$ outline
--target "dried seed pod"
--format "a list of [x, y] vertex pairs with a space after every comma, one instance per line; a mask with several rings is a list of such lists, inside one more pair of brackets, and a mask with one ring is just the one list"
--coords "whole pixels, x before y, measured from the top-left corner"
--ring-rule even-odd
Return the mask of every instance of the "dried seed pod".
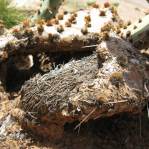
[[91, 27], [91, 23], [86, 23], [85, 26], [87, 27]]
[[68, 14], [68, 11], [65, 10], [64, 13], [64, 15]]
[[110, 9], [112, 14], [114, 15], [118, 15], [116, 7], [112, 6]]
[[102, 16], [106, 16], [106, 15], [105, 11], [101, 10], [99, 15]]
[[88, 29], [85, 27], [81, 29], [82, 34], [85, 35], [88, 33]]
[[53, 34], [52, 37], [52, 42], [58, 43], [60, 40], [60, 35], [58, 34]]
[[64, 14], [58, 14], [57, 17], [58, 20], [63, 20], [64, 16]]
[[76, 19], [72, 21], [72, 24], [76, 24], [76, 22], [77, 24]]
[[118, 28], [116, 31], [116, 34], [120, 34], [121, 32], [120, 28], [119, 30]]
[[107, 31], [105, 31], [100, 34], [100, 35], [102, 38], [102, 40], [108, 40], [109, 38], [109, 32]]
[[97, 102], [98, 106], [99, 106], [105, 103], [108, 99], [107, 100], [108, 96], [107, 98], [106, 93], [105, 94], [103, 93], [99, 93], [94, 96], [96, 97], [98, 104]]
[[109, 58], [109, 52], [107, 48], [105, 48], [97, 47], [96, 54], [97, 54], [97, 58], [98, 68], [101, 68], [103, 63]]
[[71, 27], [71, 23], [69, 22], [65, 22], [65, 26], [67, 27]]
[[84, 21], [86, 22], [90, 22], [91, 20], [91, 19], [90, 15], [86, 16], [85, 15]]
[[137, 27], [138, 26], [134, 25], [133, 29], [136, 29]]
[[109, 24], [105, 24], [101, 29], [101, 32], [108, 31], [108, 32], [113, 28], [111, 23], [107, 23]]
[[34, 33], [33, 33], [32, 29], [27, 29], [24, 31], [24, 35], [28, 37], [32, 37]]
[[121, 72], [114, 72], [113, 74], [112, 72], [112, 76], [111, 74], [109, 81], [110, 79], [111, 83], [117, 87], [118, 87], [122, 84], [124, 83], [123, 77], [123, 73]]
[[59, 21], [58, 20], [54, 18], [55, 19], [51, 19], [51, 23], [52, 25], [57, 24], [59, 24]]
[[79, 15], [76, 13], [73, 14], [75, 18], [76, 17]]
[[123, 28], [124, 26], [125, 25], [123, 20], [119, 20], [118, 24], [119, 26], [119, 28]]
[[118, 20], [116, 16], [112, 16], [112, 20], [113, 22], [117, 22], [117, 20]]
[[127, 26], [131, 25], [131, 21], [128, 21], [127, 24]]
[[95, 3], [91, 5], [93, 6], [91, 7], [95, 8], [99, 8], [99, 5]]
[[120, 36], [123, 40], [124, 37], [124, 34], [122, 32]]
[[55, 20], [55, 24], [59, 24], [59, 22], [56, 18]]
[[52, 24], [51, 20], [47, 20], [46, 25], [48, 26], [52, 26]]
[[60, 24], [57, 28], [57, 32], [61, 33], [62, 32], [64, 31], [64, 27], [61, 25]]
[[124, 24], [123, 29], [127, 29], [127, 25], [125, 25]]
[[105, 2], [104, 5], [105, 9], [106, 8], [110, 7], [110, 3], [109, 2]]
[[141, 23], [142, 21], [142, 19], [140, 17], [138, 22]]
[[126, 36], [126, 38], [130, 37], [131, 33], [131, 31], [127, 31]]
[[128, 60], [127, 56], [123, 55], [122, 56], [118, 56], [117, 59], [118, 64], [123, 67], [127, 66], [128, 62]]
[[45, 28], [41, 25], [40, 24], [37, 28], [38, 34], [42, 35], [41, 34], [43, 33], [44, 29]]
[[70, 15], [72, 16], [67, 20], [70, 22], [74, 21], [76, 19], [74, 15]]

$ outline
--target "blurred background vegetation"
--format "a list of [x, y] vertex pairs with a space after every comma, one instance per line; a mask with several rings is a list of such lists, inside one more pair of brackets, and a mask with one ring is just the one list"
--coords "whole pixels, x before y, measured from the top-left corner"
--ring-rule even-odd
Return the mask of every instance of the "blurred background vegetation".
[[4, 24], [7, 28], [11, 28], [12, 26], [16, 25], [21, 21], [24, 19], [25, 19], [26, 14], [24, 14], [26, 13], [20, 10], [15, 9], [17, 8], [11, 7], [9, 5], [10, 1], [8, 0], [0, 0], [0, 21], [1, 19], [4, 23]]

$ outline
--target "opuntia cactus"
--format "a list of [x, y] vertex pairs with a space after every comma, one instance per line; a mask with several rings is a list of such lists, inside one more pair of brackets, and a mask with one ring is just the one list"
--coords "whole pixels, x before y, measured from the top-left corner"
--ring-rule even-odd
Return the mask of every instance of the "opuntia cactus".
[[[2, 60], [4, 57], [4, 53], [8, 53], [8, 57], [11, 55], [17, 55], [16, 51], [17, 52], [21, 52], [28, 54], [34, 54], [39, 52], [46, 51], [49, 53], [59, 51], [82, 51], [93, 50], [92, 45], [94, 45], [98, 44], [101, 38], [101, 36], [105, 36], [108, 37], [109, 30], [112, 27], [108, 26], [108, 31], [106, 31], [101, 28], [106, 24], [112, 24], [113, 22], [112, 17], [115, 16], [112, 11], [110, 7], [102, 7], [102, 9], [99, 9], [99, 6], [96, 5], [91, 8], [83, 10], [80, 10], [73, 13], [58, 13], [55, 18], [46, 21], [40, 20], [42, 22], [35, 23], [35, 27], [31, 27], [24, 25], [18, 29], [14, 29], [10, 37], [6, 37], [1, 38], [0, 44], [0, 48], [2, 52]], [[102, 35], [100, 34], [102, 29], [105, 34]]]
[[128, 26], [124, 29], [122, 29], [122, 37], [123, 37], [129, 40], [136, 46], [138, 47], [139, 46], [143, 44], [141, 43], [145, 44], [148, 43], [149, 33], [149, 15], [146, 15], [146, 16], [140, 19], [136, 22]]
[[40, 10], [39, 9], [37, 13], [34, 17], [33, 20], [43, 19], [47, 19], [46, 20], [51, 18], [57, 13], [58, 9], [63, 1], [64, 0], [42, 0]]
[[42, 19], [46, 19], [46, 20], [51, 18], [55, 16], [58, 11], [59, 8], [63, 1], [66, 3], [63, 5], [63, 9], [65, 9], [70, 12], [71, 11], [76, 11], [80, 9], [86, 9], [88, 5], [90, 5], [96, 2], [96, 0], [88, 0], [84, 1], [78, 0], [71, 1], [73, 0], [42, 0], [41, 6], [37, 13], [33, 18], [33, 20]]

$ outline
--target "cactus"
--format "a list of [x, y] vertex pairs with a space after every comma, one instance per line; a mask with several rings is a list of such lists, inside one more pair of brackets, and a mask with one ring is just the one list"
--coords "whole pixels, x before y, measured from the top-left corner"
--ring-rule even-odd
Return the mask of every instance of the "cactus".
[[[55, 16], [58, 11], [58, 9], [62, 3], [63, 1], [64, 0], [42, 0], [41, 6], [39, 11], [37, 13], [33, 18], [33, 20], [42, 19], [46, 19], [46, 20], [51, 18]], [[65, 0], [64, 2], [65, 2], [63, 6], [63, 9], [65, 9], [70, 12], [71, 11], [76, 11], [80, 9], [86, 9], [88, 5], [90, 5], [96, 2], [96, 0], [88, 0], [81, 2], [79, 1], [81, 0], [73, 0], [75, 1], [69, 0]]]
[[126, 29], [122, 29], [122, 37], [127, 39], [131, 41], [134, 45], [138, 47], [139, 46], [143, 44], [144, 46], [147, 42], [148, 45], [149, 33], [149, 15], [146, 15], [146, 16], [141, 19], [140, 19], [136, 22], [128, 26]]
[[[86, 10], [81, 10], [77, 12], [73, 13], [61, 14], [57, 14], [56, 18], [54, 19], [49, 20], [46, 22], [43, 21], [36, 23], [34, 27], [26, 27], [26, 24], [12, 30], [12, 34], [7, 37], [3, 37], [0, 42], [0, 48], [3, 54], [7, 52], [8, 57], [12, 55], [17, 54], [17, 52], [22, 53], [34, 54], [40, 52], [45, 51], [49, 52], [64, 51], [80, 51], [93, 50], [93, 48], [88, 47], [99, 43], [101, 36], [100, 37], [101, 28], [106, 24], [110, 23], [110, 21], [112, 25], [112, 18], [114, 14], [113, 14], [111, 9], [106, 7], [107, 8], [102, 8], [102, 12], [99, 8], [94, 7]], [[104, 10], [104, 15], [102, 14], [103, 12]], [[1, 56], [4, 57], [6, 56]]]
[[[135, 112], [139, 112], [145, 103], [145, 99], [141, 97], [142, 79], [141, 74], [139, 69], [141, 64], [134, 64], [129, 60], [129, 67], [122, 68], [117, 62], [116, 57], [125, 55], [127, 57], [134, 60], [134, 54], [136, 55], [135, 60], [141, 61], [135, 50], [126, 42], [117, 38], [113, 38], [112, 40], [102, 42], [97, 49], [97, 51], [100, 51], [100, 54], [105, 55], [105, 51], [100, 49], [106, 49], [109, 53], [109, 57], [101, 62], [103, 63], [102, 67], [98, 68], [97, 66], [98, 62], [98, 58], [95, 53], [93, 54], [78, 60], [73, 60], [65, 64], [59, 69], [55, 69], [50, 72], [43, 75], [37, 75], [31, 79], [26, 82], [22, 88], [21, 99], [18, 108], [25, 114], [21, 117], [16, 115], [16, 117], [19, 121], [24, 129], [30, 130], [36, 134], [51, 140], [56, 139], [60, 139], [63, 137], [64, 125], [68, 122], [72, 122], [77, 120], [81, 121], [79, 125], [76, 126], [76, 128], [80, 126], [80, 124], [88, 120], [103, 117], [107, 117], [115, 114], [128, 112], [132, 113]], [[42, 128], [46, 128], [46, 131], [40, 131], [44, 129]], [[54, 131], [49, 131], [53, 128], [54, 126]], [[57, 135], [59, 131], [60, 131], [60, 135]], [[113, 43], [116, 43], [113, 48]], [[125, 49], [129, 49], [129, 52]], [[131, 50], [131, 54], [129, 53]], [[32, 113], [32, 115], [28, 114]]]
[[40, 10], [39, 9], [37, 13], [33, 18], [33, 20], [43, 19], [47, 19], [45, 20], [52, 18], [57, 13], [58, 9], [61, 4], [63, 0], [42, 0], [42, 1], [41, 5]]

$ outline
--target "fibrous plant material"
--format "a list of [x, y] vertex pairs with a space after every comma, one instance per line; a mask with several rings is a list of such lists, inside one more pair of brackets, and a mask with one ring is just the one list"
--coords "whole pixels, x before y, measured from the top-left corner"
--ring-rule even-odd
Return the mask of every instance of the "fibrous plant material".
[[[90, 8], [86, 10], [81, 10], [77, 12], [73, 13], [69, 13], [65, 14], [64, 12], [60, 14], [57, 14], [56, 18], [54, 19], [49, 20], [46, 22], [43, 20], [39, 20], [35, 26], [33, 27], [29, 27], [30, 23], [28, 22], [23, 22], [21, 26], [14, 28], [11, 33], [5, 36], [1, 37], [0, 44], [1, 54], [0, 54], [2, 58], [1, 57], [2, 61], [4, 57], [4, 52], [9, 57], [12, 55], [16, 55], [19, 53], [34, 54], [47, 51], [45, 52], [69, 51], [83, 51], [90, 50], [94, 49], [86, 46], [89, 46], [94, 45], [99, 43], [101, 39], [101, 35], [100, 34], [104, 25], [109, 23], [113, 24], [112, 18], [114, 14], [113, 15], [112, 10], [109, 6], [108, 8], [101, 8], [103, 9], [95, 8]], [[110, 25], [108, 31], [103, 33], [104, 39], [107, 39], [109, 30], [110, 30]], [[101, 11], [103, 11], [104, 9], [105, 15], [106, 16], [101, 16], [99, 15]]]
[[[140, 56], [130, 44], [115, 36], [110, 37], [108, 41], [103, 41], [96, 50], [104, 55], [105, 51], [99, 49], [106, 49], [106, 53], [108, 53], [108, 57], [102, 61], [102, 67], [98, 68], [98, 63], [99, 57], [95, 53], [89, 56], [83, 58], [79, 60], [72, 60], [60, 68], [57, 68], [42, 76], [38, 75], [26, 82], [22, 89], [21, 94], [22, 96], [18, 107], [22, 113], [22, 117], [15, 115], [19, 120], [23, 128], [31, 130], [35, 133], [47, 138], [52, 139], [60, 139], [63, 134], [63, 127], [66, 122], [72, 122], [76, 120], [80, 120], [80, 124], [87, 121], [89, 119], [94, 119], [105, 116], [108, 116], [124, 112], [130, 112], [134, 113], [140, 111], [145, 103], [145, 98], [142, 93], [143, 85], [142, 87], [143, 78], [144, 80], [143, 74], [140, 70], [142, 66], [140, 62], [141, 61]], [[117, 57], [123, 56], [124, 55], [129, 59], [128, 61], [129, 65], [124, 68], [118, 64]]]
[[122, 37], [127, 39], [131, 42], [137, 47], [141, 47], [141, 49], [143, 45], [144, 46], [148, 47], [149, 45], [149, 40], [148, 42], [149, 36], [149, 15], [147, 15], [145, 16], [137, 21], [138, 22], [133, 23], [129, 25], [128, 26], [127, 28], [122, 30], [121, 35], [122, 33]]

